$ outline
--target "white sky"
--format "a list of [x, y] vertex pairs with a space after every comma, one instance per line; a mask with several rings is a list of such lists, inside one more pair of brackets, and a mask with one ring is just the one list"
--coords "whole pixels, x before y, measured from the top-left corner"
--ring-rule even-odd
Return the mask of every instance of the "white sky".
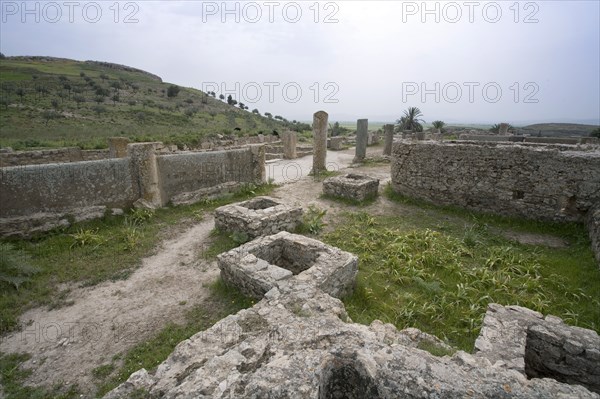
[[202, 2], [198, 1], [87, 1], [25, 2], [1, 0], [0, 50], [6, 55], [45, 55], [83, 60], [101, 60], [133, 66], [161, 76], [164, 81], [201, 89], [215, 82], [217, 95], [225, 90], [250, 107], [291, 119], [312, 120], [312, 113], [322, 109], [328, 112], [332, 121], [368, 118], [373, 121], [394, 121], [409, 106], [419, 106], [427, 122], [439, 119], [449, 122], [494, 123], [504, 121], [516, 124], [543, 121], [600, 123], [600, 1], [456, 1], [321, 1]]

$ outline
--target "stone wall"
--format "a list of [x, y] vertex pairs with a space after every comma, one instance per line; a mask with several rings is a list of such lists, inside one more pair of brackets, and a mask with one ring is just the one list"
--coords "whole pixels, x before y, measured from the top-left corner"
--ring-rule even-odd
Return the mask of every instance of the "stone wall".
[[104, 205], [112, 207], [125, 207], [132, 204], [137, 195], [135, 190], [129, 161], [125, 159], [113, 159], [109, 160], [78, 162], [59, 164], [34, 165], [0, 168], [0, 194], [1, 200], [0, 217], [21, 216], [42, 212], [58, 212], [73, 208], [100, 205]]
[[459, 206], [479, 211], [537, 219], [583, 222], [590, 207], [600, 202], [600, 149], [578, 150], [570, 146], [552, 146], [487, 143], [467, 143], [405, 142], [394, 142], [391, 173], [393, 190], [400, 194], [438, 204]]
[[[252, 146], [239, 150], [169, 155], [157, 155], [162, 143], [136, 143], [128, 145], [128, 156], [124, 158], [92, 161], [6, 167], [0, 169], [0, 236], [15, 235], [28, 235], [34, 232], [45, 231], [77, 221], [100, 217], [109, 211], [116, 213], [142, 199], [150, 206], [163, 206], [176, 196], [185, 196], [185, 203], [197, 201], [203, 196], [219, 194], [213, 189], [231, 190], [231, 184], [238, 184], [247, 182], [260, 183], [265, 181], [264, 150], [261, 146]], [[208, 190], [202, 193], [196, 191]]]
[[215, 186], [228, 181], [255, 183], [264, 181], [264, 149], [260, 146], [253, 146], [247, 148], [235, 150], [178, 154], [168, 155], [161, 155], [157, 157], [158, 170], [164, 196], [166, 201], [181, 193], [187, 193]]
[[52, 163], [65, 163], [104, 159], [109, 158], [109, 150], [82, 150], [77, 147], [64, 148], [29, 151], [12, 151], [0, 152], [0, 167], [47, 164]]

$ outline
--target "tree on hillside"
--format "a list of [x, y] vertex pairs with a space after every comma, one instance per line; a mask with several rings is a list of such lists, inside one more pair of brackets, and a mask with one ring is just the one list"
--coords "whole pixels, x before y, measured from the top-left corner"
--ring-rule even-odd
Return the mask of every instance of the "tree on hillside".
[[270, 119], [274, 118], [273, 117], [273, 115], [269, 112], [265, 112], [264, 115]]
[[20, 102], [23, 103], [23, 98], [25, 94], [25, 90], [22, 88], [18, 88], [15, 92], [20, 98]]
[[592, 137], [595, 137], [600, 138], [600, 127], [599, 127], [595, 129], [590, 133], [591, 138]]
[[220, 100], [224, 100], [225, 98], [226, 97], [222, 94], [220, 94], [219, 97]]
[[76, 102], [78, 110], [80, 108], [80, 104], [84, 102], [85, 102], [85, 98], [83, 96], [79, 95], [75, 95], [73, 98], [74, 101]]
[[256, 114], [260, 115], [260, 114], [259, 110], [255, 108], [255, 109], [252, 110], [253, 115], [254, 114]]
[[413, 132], [422, 132], [423, 128], [421, 123], [424, 123], [424, 119], [419, 118], [423, 116], [423, 115], [419, 108], [415, 107], [410, 107], [404, 111], [404, 115], [396, 121], [401, 131], [402, 130], [410, 130]]
[[179, 93], [180, 89], [178, 86], [174, 85], [170, 85], [167, 90], [167, 97], [172, 98], [172, 97], [176, 97]]

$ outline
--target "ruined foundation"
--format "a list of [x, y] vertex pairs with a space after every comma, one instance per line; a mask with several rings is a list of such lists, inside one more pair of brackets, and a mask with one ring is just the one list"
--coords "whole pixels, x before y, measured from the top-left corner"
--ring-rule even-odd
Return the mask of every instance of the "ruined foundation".
[[348, 199], [360, 202], [371, 199], [376, 197], [378, 193], [379, 180], [365, 175], [353, 174], [347, 174], [345, 175], [332, 177], [327, 179], [323, 182], [323, 194], [335, 197]]
[[287, 285], [302, 284], [308, 284], [316, 286], [333, 297], [341, 297], [352, 292], [357, 271], [358, 260], [356, 256], [316, 240], [286, 232], [281, 232], [277, 234], [260, 238], [220, 255], [218, 261], [222, 279], [229, 285], [237, 287], [246, 295], [261, 299], [265, 293], [283, 283]]
[[245, 233], [251, 238], [277, 233], [281, 231], [291, 231], [295, 229], [301, 221], [303, 211], [301, 207], [292, 206], [285, 203], [278, 199], [270, 197], [262, 196], [247, 201], [224, 206], [220, 207], [215, 210], [215, 226], [218, 230], [234, 233]]

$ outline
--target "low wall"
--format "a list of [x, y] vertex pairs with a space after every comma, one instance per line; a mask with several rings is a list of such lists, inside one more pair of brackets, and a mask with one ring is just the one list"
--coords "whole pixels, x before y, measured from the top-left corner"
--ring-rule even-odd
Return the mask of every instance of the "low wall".
[[[25, 236], [35, 232], [47, 231], [60, 226], [67, 226], [73, 222], [100, 217], [107, 212], [117, 213], [143, 199], [146, 206], [163, 206], [175, 196], [180, 196], [197, 190], [211, 188], [206, 192], [216, 196], [219, 191], [231, 190], [233, 185], [247, 182], [260, 183], [265, 181], [265, 169], [264, 150], [263, 146], [251, 146], [240, 150], [168, 155], [157, 155], [162, 143], [136, 143], [128, 145], [128, 157], [93, 161], [5, 167], [0, 169], [0, 236], [19, 235]], [[201, 198], [204, 193], [186, 198], [188, 203]]]
[[63, 148], [42, 150], [26, 151], [12, 151], [0, 153], [0, 167], [47, 164], [52, 163], [65, 163], [104, 159], [109, 158], [109, 150], [82, 150], [76, 147]]
[[515, 144], [485, 143], [456, 143], [442, 144], [434, 142], [396, 142], [393, 147], [392, 184], [394, 191], [401, 194], [439, 204], [456, 205], [479, 211], [536, 219], [583, 222], [589, 209], [600, 201], [600, 150], [577, 151], [570, 147], [553, 147], [549, 149], [542, 146], [523, 146]]
[[259, 146], [246, 147], [248, 148], [226, 151], [204, 152], [183, 154], [163, 155], [157, 157], [157, 161], [163, 198], [165, 202], [182, 193], [188, 193], [215, 186], [226, 182], [253, 183], [265, 181], [264, 168], [264, 149]]

